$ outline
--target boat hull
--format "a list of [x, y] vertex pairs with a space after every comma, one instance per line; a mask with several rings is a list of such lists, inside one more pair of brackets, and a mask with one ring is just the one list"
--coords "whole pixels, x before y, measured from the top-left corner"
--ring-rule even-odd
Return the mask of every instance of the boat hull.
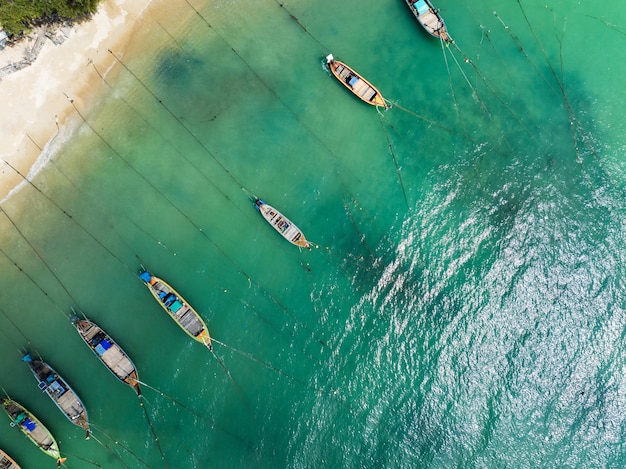
[[47, 394], [71, 423], [82, 428], [86, 431], [86, 437], [88, 440], [90, 433], [87, 410], [78, 395], [60, 375], [49, 365], [43, 361], [32, 359], [28, 353], [23, 359], [29, 366], [33, 375], [37, 381], [39, 388]]
[[139, 276], [150, 291], [153, 296], [161, 306], [186, 334], [195, 340], [203, 344], [212, 351], [212, 340], [210, 336], [208, 328], [200, 315], [184, 299], [174, 288], [162, 279], [153, 275], [148, 270], [143, 269]]
[[331, 53], [326, 57], [328, 67], [335, 78], [360, 99], [369, 104], [378, 107], [389, 108], [382, 94], [369, 82], [354, 70], [343, 62], [335, 60]]
[[7, 453], [0, 449], [0, 469], [20, 469], [20, 467]]
[[117, 343], [101, 328], [93, 322], [87, 319], [74, 318], [72, 322], [82, 339], [109, 371], [118, 379], [132, 388], [136, 392], [138, 396], [141, 396], [141, 389], [138, 380], [138, 375], [137, 368], [129, 357]]
[[10, 425], [18, 427], [21, 432], [46, 454], [60, 462], [65, 461], [60, 456], [59, 446], [52, 434], [34, 415], [23, 406], [10, 398], [6, 397], [2, 399], [2, 405], [12, 423]]
[[444, 21], [438, 11], [432, 5], [429, 0], [405, 0], [405, 2], [417, 20], [429, 34], [442, 40], [448, 43], [452, 43], [453, 41], [449, 35]]
[[288, 241], [294, 245], [308, 249], [310, 249], [310, 244], [306, 239], [301, 230], [292, 222], [280, 212], [260, 199], [256, 199], [255, 206], [267, 222]]

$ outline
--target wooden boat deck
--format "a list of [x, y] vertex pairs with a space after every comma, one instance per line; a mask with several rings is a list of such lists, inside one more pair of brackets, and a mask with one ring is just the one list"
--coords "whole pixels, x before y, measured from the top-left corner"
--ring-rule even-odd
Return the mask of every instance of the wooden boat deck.
[[388, 109], [389, 107], [383, 96], [374, 86], [361, 76], [354, 70], [344, 63], [334, 59], [333, 55], [329, 54], [326, 58], [326, 62], [334, 77], [338, 79], [342, 84], [363, 101], [371, 105]]
[[[165, 282], [158, 278], [151, 286], [152, 289], [161, 303], [167, 310], [170, 315], [174, 318], [176, 322], [192, 336], [197, 337], [206, 328], [202, 320], [198, 317], [196, 312], [178, 295], [176, 291]], [[175, 296], [177, 300], [181, 303], [181, 307], [177, 311], [173, 311], [165, 304], [161, 298], [162, 294], [165, 294], [164, 298], [171, 294]]]
[[[60, 455], [58, 447], [56, 442], [47, 428], [32, 414], [20, 404], [8, 398], [4, 398], [2, 404], [10, 418], [19, 429], [23, 433], [35, 444], [43, 451], [53, 457], [58, 459]], [[32, 423], [35, 425], [33, 429]], [[0, 465], [0, 468], [4, 467]]]
[[276, 229], [282, 236], [293, 244], [310, 249], [310, 244], [305, 238], [301, 230], [281, 213], [270, 205], [258, 199], [255, 204], [266, 221]]
[[38, 380], [40, 389], [46, 392], [59, 408], [73, 424], [78, 426], [86, 430], [89, 437], [89, 427], [86, 409], [78, 396], [68, 384], [51, 367], [41, 360], [33, 360], [28, 363], [33, 373]]
[[142, 267], [139, 277], [149, 289], [154, 298], [158, 301], [161, 306], [180, 327], [191, 337], [195, 340], [203, 344], [212, 352], [212, 342], [208, 328], [202, 318], [184, 299], [173, 287], [163, 280], [155, 276], [146, 269]]
[[[136, 368], [128, 356], [114, 340], [92, 321], [79, 319], [74, 323], [81, 336], [90, 348], [95, 352], [98, 357], [117, 378], [133, 387], [138, 386], [137, 381], [138, 377]], [[112, 345], [103, 352], [98, 346], [104, 338]]]
[[449, 43], [453, 42], [447, 31], [446, 26], [442, 18], [432, 5], [429, 0], [423, 0], [419, 1], [411, 0], [405, 0], [414, 15], [428, 33]]
[[335, 72], [347, 85], [351, 87], [352, 91], [364, 100], [370, 102], [378, 92], [371, 86], [365, 80], [359, 76], [354, 74], [353, 71], [348, 68], [342, 63], [338, 63]]
[[2, 450], [0, 450], [0, 469], [20, 469], [20, 466]]

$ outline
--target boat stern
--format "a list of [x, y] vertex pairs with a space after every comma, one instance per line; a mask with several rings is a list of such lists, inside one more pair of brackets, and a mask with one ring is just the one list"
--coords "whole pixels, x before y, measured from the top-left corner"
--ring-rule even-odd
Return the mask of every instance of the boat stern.
[[329, 64], [333, 62], [334, 62], [334, 57], [332, 53], [326, 56], [326, 63]]

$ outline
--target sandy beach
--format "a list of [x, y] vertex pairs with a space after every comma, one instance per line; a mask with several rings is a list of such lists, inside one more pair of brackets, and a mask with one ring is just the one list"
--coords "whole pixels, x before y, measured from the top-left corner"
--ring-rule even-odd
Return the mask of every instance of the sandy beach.
[[19, 63], [31, 51], [39, 36], [41, 50], [31, 65], [2, 77], [0, 83], [0, 102], [4, 103], [0, 118], [0, 200], [4, 200], [11, 191], [23, 182], [22, 174], [32, 176], [38, 167], [44, 165], [51, 146], [60, 135], [69, 135], [80, 121], [70, 99], [83, 111], [95, 103], [99, 92], [103, 91], [100, 74], [105, 76], [115, 70], [116, 60], [108, 50], [121, 57], [136, 31], [140, 27], [152, 0], [104, 0], [92, 20], [72, 26], [61, 27], [48, 31], [48, 37], [43, 36], [42, 31], [36, 29], [28, 39], [15, 46], [6, 46], [0, 53], [0, 68], [13, 63]]

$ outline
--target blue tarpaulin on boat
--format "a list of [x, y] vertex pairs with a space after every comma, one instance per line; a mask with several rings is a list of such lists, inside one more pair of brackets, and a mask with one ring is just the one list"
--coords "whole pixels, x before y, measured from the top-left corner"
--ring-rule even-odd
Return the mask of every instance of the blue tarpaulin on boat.
[[142, 280], [147, 283], [149, 283], [152, 276], [151, 275], [148, 271], [144, 271], [139, 275]]
[[106, 339], [103, 339], [95, 348], [96, 352], [100, 355], [103, 355], [112, 345], [112, 343]]
[[169, 309], [174, 313], [175, 313], [182, 307], [182, 303], [180, 301], [176, 300], [170, 307]]
[[29, 432], [32, 432], [36, 427], [37, 426], [36, 423], [27, 418], [27, 419], [24, 420], [23, 425]]
[[425, 13], [428, 12], [429, 8], [427, 4], [426, 4], [424, 0], [420, 0], [416, 2], [415, 1], [414, 5], [420, 15]]
[[349, 82], [350, 87], [351, 86], [354, 86], [358, 80], [358, 77], [352, 77]]

